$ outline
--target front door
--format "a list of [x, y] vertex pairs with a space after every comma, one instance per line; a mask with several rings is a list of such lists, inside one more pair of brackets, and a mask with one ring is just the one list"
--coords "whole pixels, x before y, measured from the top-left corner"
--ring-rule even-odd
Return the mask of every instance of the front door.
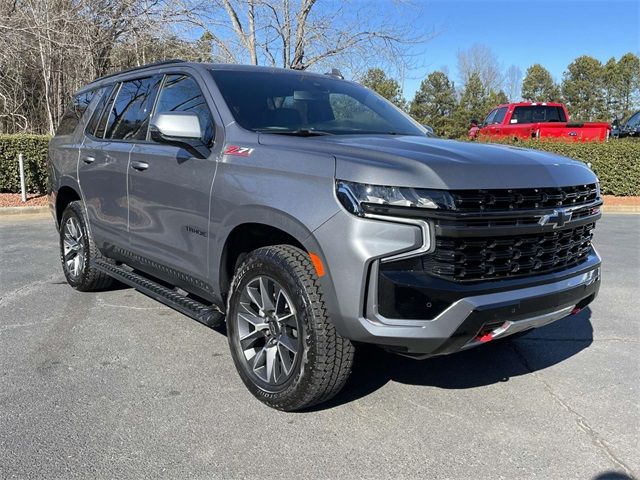
[[[129, 226], [131, 247], [135, 253], [173, 270], [171, 274], [186, 278], [182, 273], [196, 280], [197, 286], [204, 287], [208, 273], [209, 203], [211, 190], [217, 164], [213, 154], [205, 159], [194, 157], [184, 149], [176, 146], [147, 142], [138, 144], [133, 148], [128, 176], [129, 198]], [[165, 76], [153, 114], [184, 111], [197, 113], [203, 132], [202, 142], [206, 145], [213, 145], [215, 129], [213, 117], [202, 89], [193, 76], [178, 73]]]

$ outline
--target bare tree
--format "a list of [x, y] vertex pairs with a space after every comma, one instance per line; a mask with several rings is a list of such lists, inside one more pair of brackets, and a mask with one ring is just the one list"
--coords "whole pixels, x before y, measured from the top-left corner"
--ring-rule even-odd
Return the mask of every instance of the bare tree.
[[521, 96], [521, 89], [523, 77], [523, 74], [520, 68], [516, 65], [512, 65], [505, 71], [504, 82], [505, 91], [510, 101], [514, 102], [519, 100]]
[[468, 49], [459, 51], [457, 55], [458, 59], [458, 69], [460, 80], [462, 85], [467, 84], [469, 80], [474, 73], [478, 75], [485, 89], [496, 92], [501, 91], [503, 84], [503, 77], [501, 71], [501, 67], [496, 56], [488, 46], [480, 44], [475, 44]]
[[353, 78], [372, 65], [396, 65], [401, 73], [409, 61], [408, 46], [427, 38], [415, 34], [411, 15], [417, 11], [404, 0], [386, 3], [386, 11], [379, 15], [371, 15], [370, 6], [357, 1], [319, 0], [0, 0], [0, 132], [54, 133], [74, 92], [93, 79], [116, 70], [177, 56], [188, 60], [264, 64], [297, 69], [339, 67], [351, 72]]
[[89, 81], [114, 69], [143, 63], [158, 56], [170, 55], [177, 49], [187, 58], [194, 57], [198, 42], [172, 42], [170, 26], [188, 15], [183, 5], [173, 0], [0, 0], [0, 131], [32, 131], [52, 134], [61, 119], [71, 94]]
[[389, 3], [386, 14], [373, 16], [370, 11], [370, 7], [348, 1], [286, 0], [217, 0], [203, 6], [191, 17], [191, 23], [212, 33], [214, 45], [218, 51], [216, 57], [239, 63], [262, 64], [302, 70], [315, 66], [326, 67], [331, 63], [355, 68], [356, 64], [367, 65], [374, 59], [399, 65], [408, 59], [407, 47], [430, 37], [416, 34], [412, 22], [408, 21], [413, 7], [405, 2]]

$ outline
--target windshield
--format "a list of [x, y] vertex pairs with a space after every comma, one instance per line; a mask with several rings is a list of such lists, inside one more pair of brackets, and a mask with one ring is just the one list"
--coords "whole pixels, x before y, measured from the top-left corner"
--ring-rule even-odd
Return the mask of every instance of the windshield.
[[363, 87], [353, 83], [329, 77], [287, 72], [212, 70], [214, 79], [237, 123], [245, 129], [270, 133], [302, 133], [304, 137], [314, 133], [337, 134], [374, 134], [425, 135], [424, 131], [413, 121], [387, 101]]

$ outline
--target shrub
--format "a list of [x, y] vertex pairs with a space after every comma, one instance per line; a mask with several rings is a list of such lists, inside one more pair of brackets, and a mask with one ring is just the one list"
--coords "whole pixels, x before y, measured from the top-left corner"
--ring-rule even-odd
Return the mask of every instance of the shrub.
[[47, 168], [46, 161], [49, 136], [16, 134], [18, 135], [0, 135], [0, 193], [15, 193], [20, 192], [20, 181], [18, 165], [18, 154], [23, 153], [26, 185], [28, 192], [42, 194], [46, 193], [47, 185]]
[[[622, 196], [640, 195], [640, 141], [630, 141], [624, 140], [614, 140], [604, 143], [570, 143], [536, 140], [517, 142], [517, 146], [543, 150], [590, 163], [593, 169], [600, 179], [602, 192], [606, 194]], [[20, 188], [17, 157], [19, 153], [23, 153], [27, 186], [29, 192], [46, 194], [47, 182], [47, 147], [50, 137], [37, 135], [0, 135], [0, 193], [18, 193]]]
[[612, 140], [604, 143], [590, 142], [571, 143], [555, 141], [535, 140], [508, 143], [522, 147], [542, 150], [585, 162], [590, 164], [600, 181], [603, 194], [622, 196], [635, 196], [640, 195], [640, 142], [621, 140]]

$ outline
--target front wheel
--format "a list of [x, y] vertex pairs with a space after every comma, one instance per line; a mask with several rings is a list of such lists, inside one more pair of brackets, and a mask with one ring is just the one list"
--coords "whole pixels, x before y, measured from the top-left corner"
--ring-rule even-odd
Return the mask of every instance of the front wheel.
[[232, 283], [227, 316], [228, 337], [234, 363], [245, 385], [261, 401], [274, 408], [287, 411], [299, 410], [325, 401], [337, 394], [347, 380], [353, 362], [354, 348], [350, 341], [340, 336], [329, 319], [324, 304], [324, 296], [312, 263], [304, 251], [287, 244], [257, 249], [248, 255], [237, 269]]

